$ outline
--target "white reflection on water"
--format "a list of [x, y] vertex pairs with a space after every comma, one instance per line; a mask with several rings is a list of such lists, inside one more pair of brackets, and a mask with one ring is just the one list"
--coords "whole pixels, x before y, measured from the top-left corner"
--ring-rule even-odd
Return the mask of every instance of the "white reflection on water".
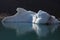
[[45, 25], [33, 24], [33, 28], [36, 33], [39, 37], [44, 37], [48, 36], [49, 33], [54, 33], [54, 31], [58, 28], [58, 24], [52, 25]]

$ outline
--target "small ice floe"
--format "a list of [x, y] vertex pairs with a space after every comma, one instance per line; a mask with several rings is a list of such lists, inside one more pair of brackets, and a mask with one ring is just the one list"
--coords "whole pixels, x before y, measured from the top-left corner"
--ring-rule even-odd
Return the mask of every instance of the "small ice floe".
[[60, 25], [44, 25], [36, 24], [32, 24], [33, 26], [32, 27], [36, 33], [39, 37], [45, 37], [49, 35], [50, 32], [51, 34], [55, 32], [55, 31], [58, 27]]
[[47, 24], [53, 24], [60, 23], [60, 22], [57, 18], [56, 20], [56, 17], [51, 15], [44, 11], [40, 10], [39, 9], [38, 13], [33, 16], [33, 21], [31, 22], [41, 24], [49, 23]]

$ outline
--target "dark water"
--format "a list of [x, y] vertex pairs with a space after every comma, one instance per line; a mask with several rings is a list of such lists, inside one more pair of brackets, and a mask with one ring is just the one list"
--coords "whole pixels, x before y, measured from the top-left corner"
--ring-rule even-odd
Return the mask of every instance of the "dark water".
[[[1, 23], [0, 21], [0, 40], [60, 40], [60, 26], [58, 26], [58, 27], [53, 34], [49, 33], [46, 37], [38, 37], [36, 33], [34, 31], [30, 32], [27, 33], [23, 35], [17, 36], [16, 31], [15, 29], [5, 28]], [[46, 26], [49, 27], [50, 27], [50, 25]], [[42, 27], [45, 26], [44, 24]], [[28, 26], [28, 25], [27, 24], [27, 26]], [[35, 25], [34, 24], [34, 26], [35, 26]]]

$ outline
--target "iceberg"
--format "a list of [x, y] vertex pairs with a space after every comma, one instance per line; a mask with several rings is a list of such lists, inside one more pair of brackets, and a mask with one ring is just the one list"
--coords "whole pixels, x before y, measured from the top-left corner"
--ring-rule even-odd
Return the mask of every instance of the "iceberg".
[[[46, 12], [45, 11], [39, 10], [38, 13], [29, 10], [28, 12], [28, 11], [22, 8], [18, 8], [16, 9], [17, 13], [14, 15], [13, 16], [8, 16], [2, 19], [2, 21], [1, 21], [4, 27], [6, 27], [6, 28], [12, 28], [12, 29], [16, 29], [16, 31], [18, 34], [23, 34], [27, 32], [30, 32], [31, 30], [35, 30], [37, 34], [42, 36], [42, 35], [44, 36], [47, 35], [48, 32], [49, 32], [48, 27], [46, 27], [46, 25], [45, 26], [41, 25], [41, 27], [38, 26], [39, 26], [34, 24], [35, 22], [36, 24], [46, 24], [47, 22], [48, 24], [55, 24], [55, 23], [60, 23], [60, 21], [56, 17], [49, 14]], [[26, 25], [21, 25], [25, 23]], [[31, 26], [27, 26], [27, 25], [31, 25]], [[53, 30], [55, 30], [55, 28], [53, 27], [54, 29]], [[31, 23], [31, 24], [28, 24]], [[33, 24], [33, 27], [32, 27]], [[24, 26], [22, 27], [22, 26]], [[33, 29], [32, 28], [33, 28]], [[53, 31], [52, 32], [53, 32]]]
[[44, 11], [40, 10], [39, 9], [38, 13], [33, 16], [33, 18], [32, 22], [35, 23], [40, 24], [44, 24], [48, 23], [49, 24], [53, 24], [60, 23], [60, 22], [55, 16], [51, 15]]
[[[7, 16], [7, 17], [3, 18], [2, 23], [4, 26], [9, 26], [9, 25], [11, 26], [12, 25], [14, 24], [14, 25], [16, 25], [15, 23], [38, 23], [38, 24], [46, 24], [47, 22], [48, 24], [55, 24], [55, 23], [60, 23], [60, 21], [56, 17], [49, 14], [47, 12], [41, 10], [39, 10], [38, 13], [29, 10], [28, 12], [28, 11], [22, 8], [18, 8], [16, 9], [17, 13], [14, 15], [13, 16]], [[12, 23], [14, 23], [12, 24]], [[7, 24], [9, 24], [7, 25]], [[11, 25], [10, 24], [11, 24]]]

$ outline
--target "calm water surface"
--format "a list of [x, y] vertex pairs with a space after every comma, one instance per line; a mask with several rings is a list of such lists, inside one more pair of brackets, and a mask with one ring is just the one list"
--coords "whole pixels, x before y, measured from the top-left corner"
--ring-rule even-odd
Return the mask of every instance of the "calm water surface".
[[[58, 27], [53, 34], [49, 33], [48, 36], [45, 37], [38, 37], [37, 34], [34, 31], [28, 32], [26, 34], [23, 35], [17, 36], [17, 34], [16, 34], [16, 29], [6, 28], [1, 23], [0, 21], [0, 40], [60, 40], [60, 26], [57, 26]], [[47, 27], [51, 27], [49, 24]], [[26, 24], [27, 26], [30, 26], [30, 25]], [[25, 23], [21, 25], [25, 25]], [[34, 26], [38, 26], [38, 25], [34, 25]], [[45, 25], [42, 26], [43, 27], [45, 26], [46, 27]], [[55, 26], [52, 26], [52, 27], [55, 27], [56, 25]], [[39, 25], [40, 27], [41, 25]], [[23, 26], [22, 27], [23, 27]]]

